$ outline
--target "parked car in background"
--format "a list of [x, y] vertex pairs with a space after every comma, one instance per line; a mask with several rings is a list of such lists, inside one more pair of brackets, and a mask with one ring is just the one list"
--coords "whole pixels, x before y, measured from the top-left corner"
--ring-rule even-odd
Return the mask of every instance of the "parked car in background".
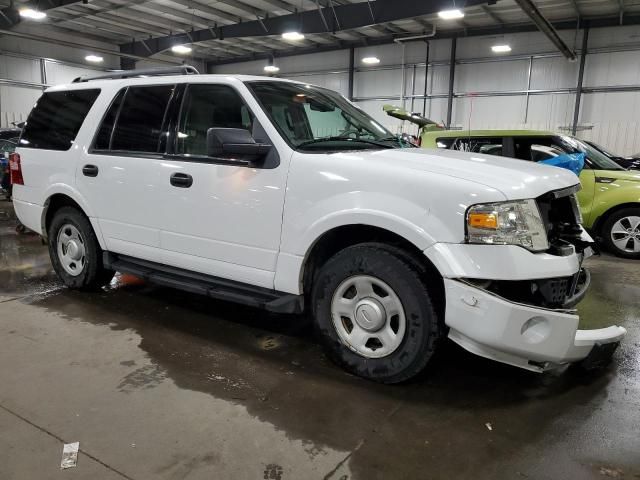
[[584, 143], [586, 143], [606, 156], [624, 168], [631, 170], [640, 170], [640, 153], [629, 157], [625, 157], [614, 154], [594, 142], [585, 140]]
[[17, 138], [20, 136], [22, 129], [17, 127], [12, 127], [8, 128], [0, 128], [0, 140], [7, 140], [11, 139], [12, 140]]
[[502, 156], [537, 162], [562, 154], [585, 153], [585, 166], [580, 175], [582, 189], [578, 194], [583, 219], [583, 223], [598, 240], [611, 252], [622, 257], [640, 259], [640, 172], [628, 171], [591, 145], [576, 138], [545, 131], [517, 130], [467, 130], [463, 131], [435, 131], [423, 133], [422, 146], [426, 148], [439, 148]]
[[466, 153], [403, 148], [398, 138], [342, 96], [324, 88], [282, 79], [227, 75], [187, 75], [193, 67], [181, 67], [182, 75], [167, 75], [167, 70], [112, 73], [47, 89], [30, 114], [17, 151], [11, 157], [15, 209], [21, 222], [47, 239], [53, 267], [68, 287], [89, 290], [109, 282], [115, 271], [128, 272], [153, 282], [283, 313], [310, 312], [329, 357], [354, 374], [389, 384], [412, 378], [424, 368], [445, 335], [473, 353], [536, 372], [584, 360], [590, 364], [608, 360], [626, 331], [619, 326], [580, 331], [575, 306], [587, 292], [591, 277], [581, 262], [592, 253], [593, 241], [580, 224], [575, 194], [580, 185], [575, 175], [563, 169]]

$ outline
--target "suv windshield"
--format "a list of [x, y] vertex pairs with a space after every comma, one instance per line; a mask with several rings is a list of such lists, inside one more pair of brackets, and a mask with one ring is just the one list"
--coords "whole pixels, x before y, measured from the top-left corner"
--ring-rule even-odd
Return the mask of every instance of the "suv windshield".
[[396, 148], [401, 146], [397, 137], [339, 94], [326, 89], [308, 85], [276, 81], [255, 81], [246, 83], [272, 121], [290, 145], [299, 150], [315, 151]]

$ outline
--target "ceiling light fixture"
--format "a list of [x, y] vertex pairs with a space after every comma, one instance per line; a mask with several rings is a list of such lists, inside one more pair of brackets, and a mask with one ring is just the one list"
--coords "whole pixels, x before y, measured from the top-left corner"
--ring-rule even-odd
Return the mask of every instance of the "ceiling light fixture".
[[192, 48], [185, 45], [174, 45], [171, 49], [173, 53], [183, 54], [187, 54], [191, 52], [192, 52]]
[[290, 31], [292, 32], [286, 32], [282, 34], [282, 39], [287, 40], [296, 41], [301, 40], [305, 38], [305, 36], [299, 32], [295, 31]]
[[374, 65], [374, 64], [378, 64], [380, 63], [380, 59], [378, 57], [372, 56], [370, 57], [366, 57], [362, 58], [362, 62], [365, 64]]
[[494, 53], [504, 53], [509, 52], [513, 49], [507, 44], [503, 44], [501, 45], [493, 45], [491, 48]]
[[19, 10], [19, 13], [21, 17], [35, 20], [41, 20], [45, 18], [46, 18], [47, 14], [45, 12], [38, 10], [30, 8], [27, 8]]
[[85, 60], [89, 62], [98, 63], [103, 62], [103, 57], [101, 56], [91, 54], [86, 56], [85, 55]]
[[449, 20], [460, 19], [464, 17], [464, 12], [459, 9], [450, 9], [448, 10], [442, 10], [438, 12], [438, 16], [443, 19], [445, 20]]
[[264, 67], [264, 71], [270, 73], [275, 73], [279, 71], [280, 70], [279, 67], [278, 67], [274, 65], [267, 65]]

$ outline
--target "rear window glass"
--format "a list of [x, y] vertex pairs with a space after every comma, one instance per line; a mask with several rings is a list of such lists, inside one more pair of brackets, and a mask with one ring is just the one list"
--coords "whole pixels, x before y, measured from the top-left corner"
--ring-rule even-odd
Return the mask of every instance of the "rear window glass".
[[130, 87], [127, 91], [116, 124], [111, 141], [111, 150], [142, 152], [158, 152], [167, 105], [175, 88], [175, 85], [160, 85], [158, 86]]
[[29, 116], [23, 131], [20, 143], [20, 147], [54, 150], [68, 150], [72, 145], [85, 118], [99, 94], [100, 89], [87, 89], [44, 93], [40, 98]]

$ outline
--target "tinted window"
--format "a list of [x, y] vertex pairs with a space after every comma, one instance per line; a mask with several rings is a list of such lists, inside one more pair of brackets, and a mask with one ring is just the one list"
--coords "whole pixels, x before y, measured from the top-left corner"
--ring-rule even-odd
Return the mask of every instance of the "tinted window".
[[183, 106], [177, 137], [177, 153], [196, 155], [206, 155], [206, 139], [208, 129], [216, 127], [223, 128], [239, 128], [252, 131], [253, 118], [249, 110], [238, 93], [231, 87], [223, 85], [195, 84], [188, 86]]
[[106, 150], [110, 148], [111, 135], [126, 89], [122, 89], [116, 96], [102, 122], [98, 132], [94, 146], [95, 149]]
[[124, 100], [111, 141], [111, 150], [119, 150], [141, 152], [150, 152], [154, 153], [158, 151], [166, 109], [175, 87], [174, 85], [161, 85], [157, 86], [131, 87], [127, 90]]
[[22, 135], [20, 147], [56, 150], [68, 150], [72, 145], [83, 122], [99, 93], [100, 89], [92, 89], [88, 90], [76, 90], [44, 93], [40, 98], [29, 116]]

